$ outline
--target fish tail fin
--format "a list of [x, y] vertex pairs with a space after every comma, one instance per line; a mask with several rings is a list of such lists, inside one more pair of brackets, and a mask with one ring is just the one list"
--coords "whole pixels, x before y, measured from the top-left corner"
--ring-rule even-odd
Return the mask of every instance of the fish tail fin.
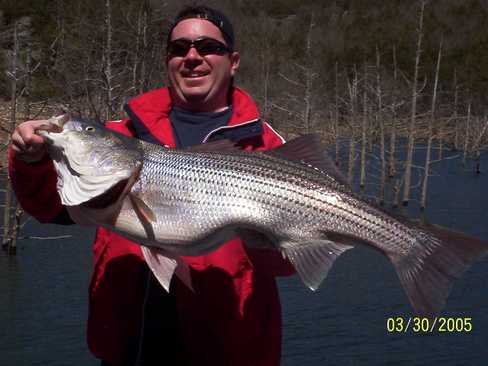
[[456, 279], [460, 278], [463, 273], [468, 270], [474, 261], [479, 260], [488, 254], [488, 242], [453, 231], [433, 225], [424, 224], [417, 239], [421, 242], [420, 252], [413, 251], [405, 255], [393, 255], [389, 257], [395, 266], [399, 277], [414, 310], [418, 315], [433, 316], [440, 313], [445, 304], [453, 283]]

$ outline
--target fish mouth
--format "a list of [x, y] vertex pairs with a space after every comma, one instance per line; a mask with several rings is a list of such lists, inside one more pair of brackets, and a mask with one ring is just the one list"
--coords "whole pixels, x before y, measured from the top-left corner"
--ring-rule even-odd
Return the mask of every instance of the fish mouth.
[[49, 136], [52, 133], [62, 133], [64, 129], [64, 125], [70, 120], [69, 114], [63, 114], [58, 116], [50, 118], [47, 123], [43, 124], [36, 128], [35, 133], [42, 136], [47, 138], [48, 141], [50, 141]]

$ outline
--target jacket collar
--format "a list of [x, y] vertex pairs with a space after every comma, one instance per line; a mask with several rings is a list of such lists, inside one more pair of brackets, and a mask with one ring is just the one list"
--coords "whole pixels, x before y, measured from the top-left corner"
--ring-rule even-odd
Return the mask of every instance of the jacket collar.
[[[169, 88], [161, 88], [143, 94], [132, 99], [125, 105], [125, 109], [131, 120], [135, 122], [136, 132], [139, 136], [151, 142], [158, 142], [171, 147], [175, 147], [175, 141], [169, 117], [173, 104], [169, 90]], [[232, 97], [233, 113], [226, 129], [231, 129], [240, 127], [247, 124], [256, 123], [259, 119], [259, 114], [256, 104], [250, 96], [240, 88], [234, 87], [232, 90]], [[207, 141], [214, 132], [218, 132], [223, 128], [219, 128], [209, 134], [206, 138]], [[150, 141], [155, 138], [158, 141]]]

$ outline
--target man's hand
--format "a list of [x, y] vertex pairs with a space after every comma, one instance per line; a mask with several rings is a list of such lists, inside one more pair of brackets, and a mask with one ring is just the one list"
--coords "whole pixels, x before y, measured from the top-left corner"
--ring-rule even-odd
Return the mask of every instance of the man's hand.
[[30, 163], [40, 161], [45, 156], [46, 152], [45, 142], [44, 138], [37, 134], [36, 131], [51, 123], [47, 120], [35, 120], [33, 121], [26, 121], [17, 126], [12, 135], [11, 140], [12, 147], [16, 154], [17, 159]]

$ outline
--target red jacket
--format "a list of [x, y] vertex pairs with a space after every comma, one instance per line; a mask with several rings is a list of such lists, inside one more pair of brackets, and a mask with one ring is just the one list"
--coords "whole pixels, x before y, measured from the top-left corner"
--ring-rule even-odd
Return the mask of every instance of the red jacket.
[[[239, 238], [235, 238], [213, 252], [203, 256], [185, 258], [191, 269], [194, 292], [189, 291], [180, 281], [172, 281], [171, 295], [176, 306], [176, 314], [164, 314], [169, 317], [177, 317], [176, 330], [185, 354], [183, 358], [190, 365], [276, 365], [280, 364], [281, 338], [281, 312], [275, 276], [293, 274], [294, 270], [289, 263], [283, 260], [277, 251], [248, 249]], [[147, 268], [141, 253], [140, 246], [106, 229], [98, 228], [94, 245], [94, 270], [90, 288], [90, 303], [88, 325], [88, 345], [95, 356], [115, 365], [123, 365], [131, 358], [130, 351], [137, 344], [141, 331], [147, 274]], [[14, 153], [10, 149], [9, 172], [18, 199], [25, 210], [42, 222], [52, 222], [63, 210], [55, 188], [56, 176], [50, 159], [34, 164], [27, 164], [14, 159]], [[176, 147], [169, 118], [172, 105], [169, 89], [163, 88], [152, 91], [130, 100], [126, 107], [130, 119], [107, 123], [107, 127], [126, 134], [149, 140], [154, 139], [169, 147]], [[232, 94], [233, 113], [227, 128], [219, 129], [215, 134], [247, 128], [249, 137], [241, 141], [243, 148], [250, 150], [262, 150], [279, 146], [283, 140], [267, 123], [261, 123], [256, 105], [248, 95], [235, 87]], [[161, 342], [161, 362], [164, 362], [164, 342]]]

